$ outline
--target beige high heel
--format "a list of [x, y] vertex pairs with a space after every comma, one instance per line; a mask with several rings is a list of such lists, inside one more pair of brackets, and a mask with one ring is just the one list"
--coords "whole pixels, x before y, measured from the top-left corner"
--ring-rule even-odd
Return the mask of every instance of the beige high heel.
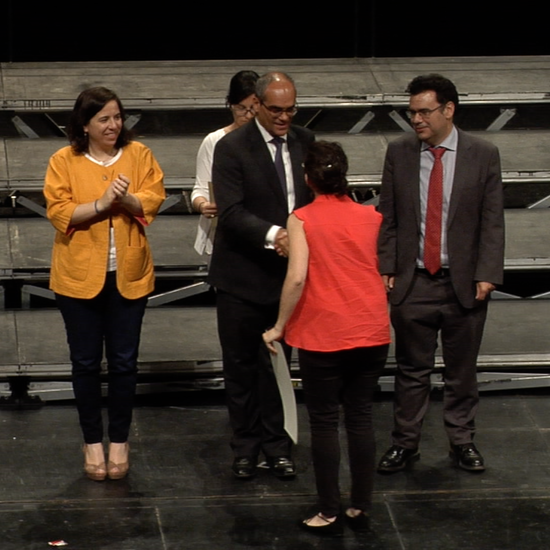
[[107, 475], [107, 470], [105, 460], [99, 464], [95, 464], [88, 461], [87, 454], [87, 450], [90, 445], [84, 444], [82, 449], [84, 454], [85, 459], [84, 466], [84, 470], [88, 478], [95, 481], [102, 481], [106, 479]]
[[109, 458], [107, 466], [107, 476], [112, 480], [116, 480], [124, 478], [128, 474], [129, 468], [129, 446], [128, 442], [124, 442], [124, 451], [126, 460], [122, 462], [116, 463], [111, 460], [111, 448], [113, 444], [112, 442], [109, 446]]

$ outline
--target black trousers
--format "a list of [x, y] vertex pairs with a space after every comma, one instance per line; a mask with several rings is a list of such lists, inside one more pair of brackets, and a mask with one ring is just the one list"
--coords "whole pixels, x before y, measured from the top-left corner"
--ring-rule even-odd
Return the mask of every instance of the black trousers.
[[131, 300], [122, 297], [116, 287], [116, 274], [109, 271], [104, 288], [94, 299], [79, 299], [56, 294], [56, 299], [65, 323], [72, 367], [73, 388], [85, 443], [91, 444], [103, 441], [103, 425], [101, 413], [101, 390], [100, 371], [104, 345], [108, 368], [108, 437], [111, 442], [122, 443], [127, 441], [131, 422], [137, 375], [137, 361], [142, 321], [148, 297]]
[[316, 352], [299, 349], [299, 356], [305, 400], [309, 415], [311, 431], [311, 447], [320, 511], [329, 518], [340, 513], [339, 469], [340, 463], [339, 423], [340, 402], [343, 406], [345, 427], [347, 433], [349, 462], [352, 483], [351, 494], [351, 506], [367, 512], [371, 507], [375, 462], [375, 444], [372, 420], [372, 401], [375, 388], [386, 361], [389, 345], [384, 345], [331, 352]]
[[267, 457], [290, 456], [291, 442], [284, 429], [284, 419], [281, 401], [268, 351], [262, 339], [262, 333], [276, 322], [278, 311], [278, 303], [266, 306], [244, 301], [228, 293], [217, 290], [217, 314], [219, 338], [222, 347], [224, 376], [228, 410], [233, 433], [231, 445], [235, 456], [257, 456], [262, 451]]
[[445, 368], [443, 372], [444, 386], [444, 423], [450, 443], [458, 445], [471, 442], [475, 432], [475, 417], [479, 402], [477, 382], [476, 364], [487, 313], [487, 301], [480, 302], [477, 307], [466, 309], [458, 302], [449, 276], [434, 277], [422, 272], [417, 272], [410, 292], [402, 303], [391, 308], [391, 319], [395, 331], [397, 371], [395, 380], [393, 444], [412, 449], [419, 446], [422, 422], [429, 403], [430, 388], [430, 376], [433, 370], [435, 354], [440, 333]]

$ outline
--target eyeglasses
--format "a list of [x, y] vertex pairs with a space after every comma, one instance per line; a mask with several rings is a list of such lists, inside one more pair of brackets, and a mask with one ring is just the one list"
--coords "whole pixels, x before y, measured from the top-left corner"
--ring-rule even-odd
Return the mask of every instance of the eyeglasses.
[[239, 104], [235, 105], [231, 105], [230, 108], [239, 116], [245, 116], [250, 113], [254, 117], [257, 113], [256, 109], [254, 106], [249, 108]]
[[440, 105], [433, 109], [426, 109], [412, 110], [408, 109], [405, 111], [407, 116], [411, 121], [417, 114], [423, 119], [429, 119], [435, 111], [443, 109], [446, 105]]
[[293, 105], [292, 107], [284, 108], [279, 107], [275, 106], [269, 106], [262, 102], [261, 101], [261, 105], [267, 109], [275, 118], [281, 117], [283, 113], [288, 115], [289, 117], [293, 117], [298, 111], [297, 105]]

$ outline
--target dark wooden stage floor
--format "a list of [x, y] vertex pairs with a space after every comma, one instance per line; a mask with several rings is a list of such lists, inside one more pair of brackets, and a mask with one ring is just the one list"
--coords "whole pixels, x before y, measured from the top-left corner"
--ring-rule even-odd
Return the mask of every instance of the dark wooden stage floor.
[[[484, 474], [472, 474], [452, 468], [447, 457], [447, 448], [441, 420], [441, 401], [433, 401], [424, 427], [420, 461], [411, 470], [389, 476], [376, 476], [371, 535], [358, 538], [349, 530], [343, 539], [321, 540], [296, 528], [297, 519], [316, 501], [304, 405], [299, 406], [301, 441], [295, 451], [299, 474], [295, 480], [282, 482], [263, 470], [255, 480], [244, 482], [233, 479], [230, 473], [229, 427], [222, 392], [185, 393], [159, 397], [142, 397], [135, 418], [131, 440], [131, 471], [127, 480], [96, 483], [85, 478], [81, 471], [80, 434], [72, 404], [49, 404], [38, 411], [0, 411], [0, 455], [2, 492], [0, 498], [0, 549], [5, 550], [37, 550], [48, 547], [50, 541], [62, 539], [74, 550], [279, 549], [306, 550], [317, 548], [339, 549], [430, 550], [522, 550], [547, 548], [550, 537], [550, 398], [539, 390], [531, 393], [482, 396], [477, 442], [489, 466]], [[391, 402], [385, 398], [375, 403], [375, 419], [379, 454], [387, 447], [391, 425]], [[348, 489], [348, 468], [342, 467], [342, 490]]]

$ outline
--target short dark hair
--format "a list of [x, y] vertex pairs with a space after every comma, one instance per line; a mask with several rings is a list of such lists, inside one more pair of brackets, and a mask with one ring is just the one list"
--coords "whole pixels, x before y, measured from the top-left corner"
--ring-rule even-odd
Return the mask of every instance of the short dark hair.
[[227, 105], [236, 105], [248, 97], [256, 92], [256, 83], [259, 77], [259, 76], [255, 71], [243, 70], [235, 74], [231, 79], [228, 93], [226, 97], [226, 101]]
[[304, 163], [304, 170], [316, 192], [320, 194], [333, 194], [338, 196], [342, 196], [346, 194], [348, 183], [346, 177], [348, 166], [348, 159], [340, 144], [336, 142], [316, 141], [309, 146]]
[[[95, 115], [110, 101], [116, 101], [123, 121], [125, 120], [125, 112], [121, 102], [115, 92], [104, 87], [93, 87], [82, 91], [77, 98], [71, 114], [67, 130], [69, 140], [75, 154], [82, 154], [88, 151], [88, 136], [83, 129]], [[115, 145], [118, 150], [128, 144], [131, 140], [131, 132], [123, 125]]]
[[256, 84], [256, 94], [260, 100], [260, 102], [264, 100], [267, 89], [270, 84], [276, 81], [288, 81], [295, 89], [295, 84], [293, 79], [288, 74], [278, 71], [270, 72], [263, 75], [259, 78]]
[[439, 74], [420, 75], [413, 79], [406, 88], [406, 92], [413, 96], [428, 91], [434, 91], [438, 102], [442, 105], [444, 105], [449, 102], [453, 102], [456, 108], [459, 104], [459, 99], [457, 90], [453, 82]]

